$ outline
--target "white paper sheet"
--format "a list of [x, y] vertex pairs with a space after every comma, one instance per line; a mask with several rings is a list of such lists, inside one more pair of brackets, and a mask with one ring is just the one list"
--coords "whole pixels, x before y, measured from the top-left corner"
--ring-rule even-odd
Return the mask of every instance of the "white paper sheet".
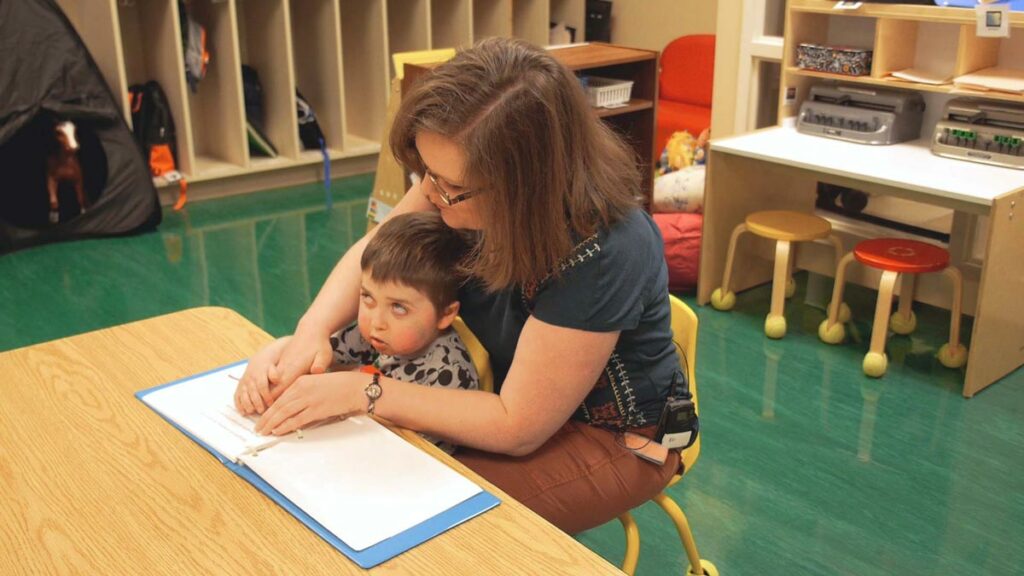
[[234, 409], [233, 398], [238, 379], [244, 372], [247, 364], [240, 364], [158, 390], [144, 396], [142, 400], [158, 412], [185, 429], [228, 459], [235, 461], [243, 454], [278, 443], [282, 438], [258, 435], [254, 430], [256, 418], [242, 416]]
[[427, 520], [481, 492], [477, 485], [367, 417], [357, 417], [304, 430], [301, 438], [294, 433], [280, 438], [258, 435], [253, 430], [255, 419], [241, 416], [233, 408], [233, 396], [237, 381], [247, 365], [241, 364], [154, 391], [142, 397], [143, 401], [227, 458], [245, 465], [352, 548], [361, 551]]
[[429, 519], [479, 493], [481, 489], [463, 476], [407, 442], [370, 418], [360, 416], [304, 431], [303, 439], [291, 438], [255, 455], [242, 457], [242, 462], [357, 552]]

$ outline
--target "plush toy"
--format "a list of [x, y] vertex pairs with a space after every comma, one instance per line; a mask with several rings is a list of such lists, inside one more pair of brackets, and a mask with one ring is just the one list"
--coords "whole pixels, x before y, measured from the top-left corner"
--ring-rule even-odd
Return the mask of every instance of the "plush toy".
[[706, 161], [707, 151], [710, 135], [710, 131], [706, 128], [701, 132], [696, 141], [695, 146], [693, 162], [694, 165], [704, 165]]
[[689, 166], [693, 164], [695, 140], [693, 136], [687, 131], [680, 131], [672, 134], [668, 141], [660, 159], [659, 164], [658, 175], [663, 175]]

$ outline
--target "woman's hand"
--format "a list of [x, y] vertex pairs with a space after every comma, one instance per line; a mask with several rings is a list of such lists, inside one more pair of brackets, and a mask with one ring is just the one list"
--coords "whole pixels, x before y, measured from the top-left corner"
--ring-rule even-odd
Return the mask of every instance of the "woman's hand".
[[291, 337], [285, 337], [277, 340], [262, 349], [250, 358], [248, 365], [236, 388], [234, 399], [236, 408], [241, 414], [246, 415], [257, 413], [262, 414], [273, 402], [274, 396], [271, 389], [271, 378], [274, 367], [288, 343]]
[[337, 372], [329, 374], [309, 375], [300, 377], [286, 390], [281, 394], [270, 408], [262, 416], [256, 424], [256, 432], [263, 434], [282, 435], [316, 422], [336, 416], [345, 417], [364, 412], [368, 404], [364, 389], [371, 379], [369, 375], [361, 372]]
[[281, 395], [297, 378], [309, 374], [324, 374], [331, 365], [333, 358], [333, 350], [330, 343], [330, 332], [307, 328], [300, 325], [294, 334], [283, 348], [275, 362], [274, 368], [270, 373], [270, 383], [273, 387], [272, 394], [275, 399]]

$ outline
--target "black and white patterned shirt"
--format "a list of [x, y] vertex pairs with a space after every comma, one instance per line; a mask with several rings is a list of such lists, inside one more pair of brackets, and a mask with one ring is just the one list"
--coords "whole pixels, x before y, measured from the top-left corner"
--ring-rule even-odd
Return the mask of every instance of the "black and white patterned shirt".
[[[332, 335], [331, 344], [334, 351], [334, 363], [345, 365], [373, 365], [386, 377], [417, 384], [450, 388], [479, 389], [479, 378], [466, 348], [455, 330], [450, 328], [441, 333], [423, 353], [415, 357], [401, 357], [378, 353], [361, 335], [357, 325], [353, 325]], [[450, 454], [455, 448], [445, 442], [423, 435]]]

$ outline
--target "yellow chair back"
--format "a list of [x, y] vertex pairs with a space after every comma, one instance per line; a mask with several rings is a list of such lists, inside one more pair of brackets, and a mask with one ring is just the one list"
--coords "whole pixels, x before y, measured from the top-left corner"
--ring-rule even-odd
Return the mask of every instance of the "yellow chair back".
[[[674, 341], [678, 344], [677, 352], [680, 352], [680, 363], [688, 378], [689, 386], [695, 407], [699, 414], [696, 373], [695, 371], [698, 328], [698, 318], [694, 311], [681, 300], [674, 296], [670, 295], [671, 323]], [[681, 455], [684, 466], [684, 473], [689, 471], [699, 456], [701, 437], [699, 433], [697, 438], [693, 445], [682, 451]]]
[[489, 392], [494, 392], [494, 377], [492, 368], [489, 359], [489, 355], [487, 351], [476, 337], [460, 317], [456, 317], [453, 327], [466, 347], [479, 378], [479, 383], [480, 389]]

